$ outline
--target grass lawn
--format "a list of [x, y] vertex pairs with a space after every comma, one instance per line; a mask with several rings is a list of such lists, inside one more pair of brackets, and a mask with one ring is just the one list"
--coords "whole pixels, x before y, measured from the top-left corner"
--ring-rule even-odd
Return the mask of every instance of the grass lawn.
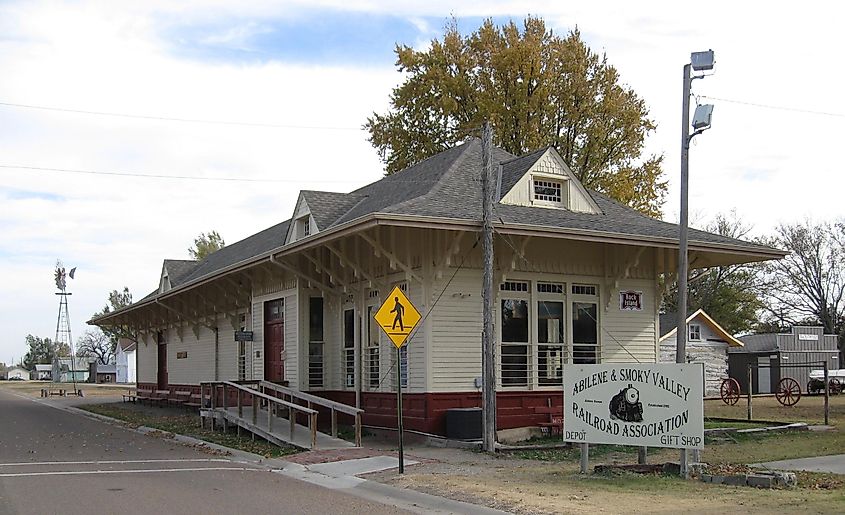
[[144, 406], [131, 403], [107, 403], [105, 404], [89, 404], [78, 407], [88, 411], [121, 420], [131, 427], [146, 426], [164, 431], [193, 437], [201, 440], [267, 457], [281, 457], [301, 452], [298, 448], [292, 446], [280, 447], [257, 437], [254, 441], [245, 430], [240, 438], [233, 429], [228, 432], [214, 431], [207, 427], [203, 429], [200, 425], [200, 418], [197, 414], [187, 413], [180, 408], [164, 408]]

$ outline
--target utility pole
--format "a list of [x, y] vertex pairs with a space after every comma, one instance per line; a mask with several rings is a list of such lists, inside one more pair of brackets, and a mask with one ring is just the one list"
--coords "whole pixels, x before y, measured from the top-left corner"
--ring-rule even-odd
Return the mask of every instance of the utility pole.
[[483, 259], [482, 294], [483, 308], [482, 357], [483, 442], [483, 451], [494, 452], [496, 439], [496, 405], [494, 335], [493, 315], [495, 311], [493, 292], [493, 230], [492, 226], [493, 196], [495, 189], [492, 179], [492, 128], [490, 122], [485, 121], [482, 131], [482, 201], [483, 209], [482, 245]]
[[[692, 52], [691, 63], [684, 65], [683, 74], [681, 172], [680, 193], [680, 218], [678, 270], [678, 297], [676, 343], [676, 363], [686, 363], [686, 342], [688, 334], [687, 323], [688, 279], [688, 214], [689, 150], [691, 139], [710, 127], [710, 117], [713, 105], [697, 105], [692, 126], [696, 131], [690, 136], [690, 100], [692, 79], [704, 77], [702, 75], [692, 76], [692, 71], [705, 71], [712, 70], [714, 65], [714, 54], [712, 50], [702, 52]], [[685, 477], [689, 476], [687, 448], [680, 451], [680, 473]]]
[[[678, 271], [678, 296], [676, 346], [676, 363], [685, 363], [686, 352], [687, 324], [688, 264], [688, 190], [689, 168], [689, 114], [691, 87], [691, 64], [686, 64], [683, 69], [682, 135], [680, 199], [680, 225]], [[688, 477], [688, 454], [686, 449], [681, 449], [680, 454], [680, 472], [683, 477]]]

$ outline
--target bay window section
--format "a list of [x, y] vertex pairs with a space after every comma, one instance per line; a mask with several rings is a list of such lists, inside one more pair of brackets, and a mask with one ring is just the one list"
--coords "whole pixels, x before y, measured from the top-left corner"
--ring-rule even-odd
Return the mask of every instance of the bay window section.
[[598, 314], [597, 303], [593, 302], [573, 302], [572, 307], [572, 338], [573, 358], [572, 362], [576, 364], [595, 364], [599, 362], [598, 358], [599, 354], [598, 343]]
[[542, 300], [537, 303], [537, 377], [539, 386], [553, 386], [562, 384], [562, 370], [564, 359], [564, 303], [560, 301], [552, 301]]

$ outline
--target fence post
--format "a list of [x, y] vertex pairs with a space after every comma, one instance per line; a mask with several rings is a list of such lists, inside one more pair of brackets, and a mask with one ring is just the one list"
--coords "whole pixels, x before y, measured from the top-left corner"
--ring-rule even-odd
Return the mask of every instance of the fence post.
[[747, 386], [747, 420], [750, 421], [752, 420], [752, 397], [753, 385], [752, 378], [753, 380], [752, 367], [749, 363], [747, 370], [747, 377], [748, 381]]
[[638, 450], [638, 464], [644, 465], [647, 464], [647, 447], [643, 446], [641, 446]]
[[362, 420], [361, 413], [357, 412], [355, 416], [355, 443], [357, 447], [362, 447]]
[[254, 426], [258, 426], [257, 417], [260, 406], [260, 399], [254, 394], [252, 394], [252, 405], [253, 411], [252, 418], [252, 422]]
[[580, 443], [580, 474], [587, 474], [589, 467], [589, 443]]
[[824, 424], [827, 425], [829, 424], [829, 398], [830, 390], [829, 367], [827, 361], [824, 361], [824, 385], [825, 389], [824, 408]]

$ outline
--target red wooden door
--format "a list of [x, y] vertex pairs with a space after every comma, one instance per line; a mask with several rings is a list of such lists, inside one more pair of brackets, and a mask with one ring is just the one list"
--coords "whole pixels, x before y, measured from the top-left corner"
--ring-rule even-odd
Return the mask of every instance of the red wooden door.
[[271, 301], [266, 303], [265, 308], [264, 345], [264, 379], [273, 382], [280, 382], [284, 381], [284, 362], [283, 358], [284, 346], [284, 328], [283, 307], [282, 300]]

